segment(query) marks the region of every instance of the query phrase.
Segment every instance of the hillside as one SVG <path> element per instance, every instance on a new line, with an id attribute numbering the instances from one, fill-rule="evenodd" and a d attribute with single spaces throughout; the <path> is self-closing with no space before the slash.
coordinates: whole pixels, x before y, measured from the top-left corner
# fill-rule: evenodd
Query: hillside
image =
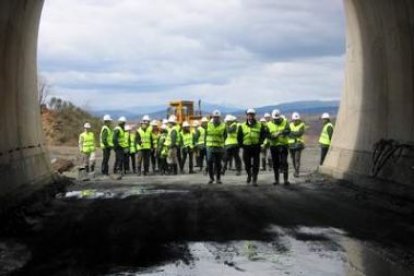
<path id="1" fill-rule="evenodd" d="M 70 102 L 65 101 L 56 98 L 52 98 L 47 105 L 42 106 L 41 111 L 42 123 L 47 145 L 66 145 L 74 146 L 78 144 L 78 139 L 79 135 L 83 130 L 83 126 L 84 122 L 90 122 L 95 133 L 96 138 L 98 138 L 100 122 L 99 118 L 93 116 L 87 112 L 74 105 Z"/>

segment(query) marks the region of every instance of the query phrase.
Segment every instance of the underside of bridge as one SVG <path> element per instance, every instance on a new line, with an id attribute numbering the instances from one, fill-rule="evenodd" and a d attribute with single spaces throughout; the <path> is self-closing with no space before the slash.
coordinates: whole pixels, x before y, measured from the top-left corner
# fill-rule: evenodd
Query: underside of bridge
<path id="1" fill-rule="evenodd" d="M 380 168 L 381 162 L 387 159 L 385 155 L 374 162 L 372 157 L 375 143 L 383 139 L 395 141 L 391 148 L 384 148 L 391 154 L 395 148 L 399 158 L 391 158 L 378 173 L 378 177 L 399 183 L 414 185 L 414 152 L 410 149 L 414 142 L 414 2 L 410 0 L 344 0 L 347 23 L 346 68 L 346 80 L 332 147 L 322 171 L 337 177 L 369 176 L 374 168 Z M 0 197 L 4 197 L 25 190 L 31 190 L 53 181 L 42 132 L 37 96 L 37 44 L 38 30 L 43 0 L 5 0 L 0 2 L 0 115 L 2 122 L 0 126 Z"/>

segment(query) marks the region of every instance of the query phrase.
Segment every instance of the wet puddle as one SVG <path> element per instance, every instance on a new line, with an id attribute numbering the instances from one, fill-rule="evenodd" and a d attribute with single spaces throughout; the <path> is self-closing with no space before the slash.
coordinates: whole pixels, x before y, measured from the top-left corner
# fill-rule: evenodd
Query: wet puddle
<path id="1" fill-rule="evenodd" d="M 414 271 L 408 271 L 381 256 L 379 252 L 366 243 L 347 237 L 345 233 L 337 229 L 329 228 L 312 228 L 302 227 L 295 230 L 274 227 L 270 230 L 276 234 L 274 240 L 268 242 L 258 241 L 235 241 L 223 243 L 209 242 L 198 242 L 188 243 L 188 250 L 191 257 L 187 260 L 183 260 L 144 270 L 131 270 L 114 273 L 108 275 L 157 275 L 161 276 L 176 275 L 226 275 L 230 276 L 243 275 L 247 276 L 270 275 L 316 275 L 320 276 L 343 275 L 371 275 L 375 276 L 390 275 L 414 275 Z"/>
<path id="2" fill-rule="evenodd" d="M 102 190 L 90 189 L 74 191 L 70 191 L 65 193 L 61 193 L 56 195 L 57 198 L 65 198 L 86 199 L 105 199 L 116 198 L 123 199 L 132 196 L 137 196 L 159 194 L 184 193 L 188 193 L 188 191 L 182 190 L 173 190 L 153 189 L 135 188 L 131 189 L 130 187 L 126 189 L 119 189 L 114 192 L 114 189 L 108 190 Z"/>

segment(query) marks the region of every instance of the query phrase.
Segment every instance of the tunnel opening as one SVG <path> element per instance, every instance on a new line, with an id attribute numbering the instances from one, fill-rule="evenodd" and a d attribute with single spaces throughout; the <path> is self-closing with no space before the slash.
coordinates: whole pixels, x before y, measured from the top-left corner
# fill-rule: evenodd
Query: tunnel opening
<path id="1" fill-rule="evenodd" d="M 345 183 L 338 181 L 334 187 L 319 183 L 315 184 L 317 189 L 287 188 L 285 194 L 263 187 L 253 192 L 244 187 L 228 190 L 224 188 L 213 190 L 197 187 L 192 188 L 186 193 L 133 196 L 125 199 L 77 200 L 54 200 L 27 208 L 19 219 L 10 221 L 8 227 L 1 226 L 2 237 L 10 237 L 27 245 L 27 251 L 18 244 L 5 245 L 19 252 L 24 251 L 22 264 L 14 275 L 41 274 L 68 274 L 137 273 L 137 267 L 145 267 L 178 261 L 195 266 L 199 265 L 193 258 L 195 252 L 209 252 L 224 263 L 235 274 L 246 268 L 228 254 L 243 255 L 249 260 L 256 257 L 275 262 L 269 255 L 291 250 L 294 242 L 289 236 L 312 243 L 314 251 L 330 246 L 329 252 L 343 252 L 333 258 L 341 258 L 358 240 L 373 243 L 368 251 L 382 251 L 374 245 L 380 243 L 395 253 L 393 262 L 377 265 L 370 254 L 362 252 L 362 258 L 350 264 L 362 262 L 367 275 L 380 275 L 386 273 L 412 274 L 397 264 L 412 265 L 411 221 L 406 222 L 411 207 L 405 202 L 390 212 L 364 192 L 347 194 L 338 188 Z M 370 173 L 372 145 L 381 139 L 394 139 L 402 143 L 412 144 L 414 129 L 412 124 L 400 124 L 413 118 L 414 99 L 412 85 L 414 4 L 409 1 L 374 0 L 368 1 L 345 0 L 347 19 L 347 78 L 333 144 L 323 171 L 341 178 L 366 176 Z M 0 5 L 0 76 L 2 99 L 0 105 L 4 123 L 0 127 L 6 138 L 0 142 L 1 205 L 6 202 L 5 198 L 14 201 L 27 190 L 40 189 L 53 180 L 39 122 L 36 96 L 36 60 L 37 28 L 43 1 L 20 1 L 3 1 Z M 412 155 L 407 151 L 397 161 L 384 168 L 380 177 L 412 186 L 413 174 Z M 245 244 L 232 243 L 230 251 L 222 245 L 233 241 L 241 241 Z M 326 229 L 315 233 L 307 231 L 305 227 Z M 200 241 L 212 242 L 206 245 L 187 244 Z M 308 272 L 320 272 L 311 268 Z"/>

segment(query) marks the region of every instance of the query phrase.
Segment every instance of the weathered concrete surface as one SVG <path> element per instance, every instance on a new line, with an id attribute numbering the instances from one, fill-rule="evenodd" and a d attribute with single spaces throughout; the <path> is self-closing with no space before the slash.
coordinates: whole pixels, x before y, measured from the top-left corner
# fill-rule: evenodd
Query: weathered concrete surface
<path id="1" fill-rule="evenodd" d="M 0 197 L 6 198 L 8 193 L 14 193 L 18 190 L 19 195 L 23 193 L 23 184 L 26 188 L 37 187 L 39 183 L 48 183 L 51 179 L 48 157 L 45 150 L 42 130 L 40 123 L 40 114 L 37 102 L 37 45 L 38 29 L 43 0 L 14 0 L 8 1 L 0 1 L 0 116 L 1 120 L 0 129 L 1 136 L 0 143 Z"/>
<path id="2" fill-rule="evenodd" d="M 408 0 L 344 0 L 347 22 L 346 71 L 345 89 L 342 99 L 332 147 L 322 170 L 337 177 L 353 177 L 360 175 L 369 175 L 373 164 L 372 159 L 373 145 L 381 139 L 392 139 L 405 144 L 414 145 L 414 8 L 414 1 Z M 401 158 L 397 161 L 390 160 L 379 175 L 383 178 L 410 185 L 414 184 L 414 151 L 405 149 Z"/>

